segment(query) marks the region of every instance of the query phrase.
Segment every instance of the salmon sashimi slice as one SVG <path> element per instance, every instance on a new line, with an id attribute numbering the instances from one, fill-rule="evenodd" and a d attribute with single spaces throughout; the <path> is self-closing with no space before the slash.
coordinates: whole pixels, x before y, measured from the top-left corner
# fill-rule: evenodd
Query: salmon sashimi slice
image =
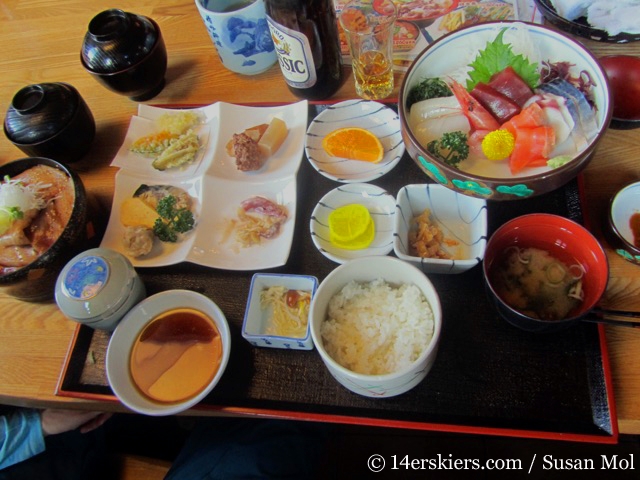
<path id="1" fill-rule="evenodd" d="M 518 173 L 526 167 L 543 164 L 549 157 L 555 145 L 555 132 L 552 127 L 543 125 L 531 128 L 515 128 L 515 146 L 513 151 L 509 158 L 510 171 L 514 174 Z"/>
<path id="2" fill-rule="evenodd" d="M 474 98 L 467 91 L 464 86 L 454 80 L 450 80 L 449 85 L 460 105 L 462 111 L 469 121 L 472 130 L 487 130 L 491 131 L 500 128 L 500 124 L 487 109 L 486 109 Z"/>
<path id="3" fill-rule="evenodd" d="M 546 121 L 543 109 L 538 103 L 532 103 L 524 108 L 521 112 L 513 117 L 508 121 L 502 124 L 501 128 L 506 129 L 516 137 L 516 130 L 520 128 L 533 128 L 545 125 Z"/>

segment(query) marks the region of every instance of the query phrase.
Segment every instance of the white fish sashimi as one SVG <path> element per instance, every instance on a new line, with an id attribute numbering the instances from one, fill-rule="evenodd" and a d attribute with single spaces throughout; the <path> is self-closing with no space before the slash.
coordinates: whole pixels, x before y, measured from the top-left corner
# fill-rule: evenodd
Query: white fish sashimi
<path id="1" fill-rule="evenodd" d="M 575 122 L 567 107 L 567 101 L 565 97 L 548 93 L 543 93 L 532 96 L 526 103 L 525 107 L 533 103 L 537 103 L 542 109 L 545 119 L 545 124 L 553 127 L 557 143 L 564 142 L 569 136 L 575 126 Z"/>
<path id="2" fill-rule="evenodd" d="M 428 118 L 414 126 L 412 130 L 416 138 L 421 145 L 426 148 L 428 143 L 436 139 L 441 138 L 444 133 L 450 132 L 461 131 L 467 134 L 471 128 L 468 120 L 466 116 L 461 113 L 450 114 L 437 117 Z"/>
<path id="3" fill-rule="evenodd" d="M 461 108 L 457 100 L 453 95 L 448 97 L 440 97 L 419 101 L 412 105 L 409 114 L 409 123 L 412 127 L 420 123 L 428 118 L 439 117 L 445 115 L 461 113 Z"/>

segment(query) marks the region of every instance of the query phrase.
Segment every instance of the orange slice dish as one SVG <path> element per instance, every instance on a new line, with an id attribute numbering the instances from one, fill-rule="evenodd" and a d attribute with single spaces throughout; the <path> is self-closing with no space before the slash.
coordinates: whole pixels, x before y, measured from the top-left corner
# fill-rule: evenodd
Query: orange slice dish
<path id="1" fill-rule="evenodd" d="M 334 130 L 325 136 L 322 143 L 323 147 L 327 154 L 331 156 L 376 163 L 380 162 L 384 156 L 384 149 L 379 139 L 369 131 L 358 127 L 347 127 Z"/>

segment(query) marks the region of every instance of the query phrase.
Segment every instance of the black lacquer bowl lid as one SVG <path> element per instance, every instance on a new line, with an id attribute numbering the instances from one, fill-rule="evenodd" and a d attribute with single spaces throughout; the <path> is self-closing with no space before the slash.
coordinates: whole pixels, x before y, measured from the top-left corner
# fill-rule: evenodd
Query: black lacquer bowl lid
<path id="1" fill-rule="evenodd" d="M 89 70 L 95 73 L 112 73 L 124 70 L 134 65 L 143 59 L 151 52 L 159 37 L 158 29 L 149 18 L 117 9 L 110 9 L 97 14 L 90 22 L 82 44 L 81 55 L 83 65 Z"/>
<path id="2" fill-rule="evenodd" d="M 38 144 L 56 135 L 68 125 L 73 119 L 80 102 L 79 92 L 73 86 L 63 83 L 42 83 L 25 86 L 15 94 L 5 117 L 4 126 L 6 136 L 14 143 L 24 145 Z"/>

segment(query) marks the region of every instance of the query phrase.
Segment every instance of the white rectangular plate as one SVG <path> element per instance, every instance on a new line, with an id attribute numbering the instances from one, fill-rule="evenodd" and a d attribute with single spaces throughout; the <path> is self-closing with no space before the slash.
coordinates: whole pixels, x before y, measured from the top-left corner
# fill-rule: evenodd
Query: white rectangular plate
<path id="1" fill-rule="evenodd" d="M 294 104 L 270 107 L 252 107 L 227 104 L 220 102 L 199 109 L 204 115 L 206 123 L 198 127 L 203 148 L 191 165 L 182 168 L 159 171 L 152 168 L 150 160 L 129 151 L 130 144 L 141 136 L 153 132 L 155 118 L 165 112 L 176 110 L 140 105 L 137 117 L 133 117 L 125 140 L 112 165 L 121 168 L 116 177 L 114 198 L 108 226 L 100 247 L 113 249 L 126 255 L 122 241 L 124 228 L 120 220 L 120 207 L 125 198 L 130 197 L 141 184 L 164 184 L 184 188 L 195 200 L 196 227 L 176 244 L 160 242 L 156 237 L 152 253 L 141 257 L 128 257 L 135 267 L 154 267 L 170 265 L 186 261 L 210 267 L 231 270 L 259 270 L 285 265 L 289 255 L 294 234 L 297 195 L 296 176 L 303 155 L 308 109 L 306 100 Z M 243 247 L 236 242 L 233 234 L 223 239 L 228 220 L 237 216 L 237 210 L 243 200 L 256 195 L 265 197 L 287 207 L 289 215 L 278 236 L 251 247 Z M 268 123 L 274 117 L 282 118 L 288 126 L 289 133 L 282 146 L 257 172 L 242 172 L 237 170 L 234 159 L 226 154 L 225 147 L 232 134 L 261 123 Z"/>

